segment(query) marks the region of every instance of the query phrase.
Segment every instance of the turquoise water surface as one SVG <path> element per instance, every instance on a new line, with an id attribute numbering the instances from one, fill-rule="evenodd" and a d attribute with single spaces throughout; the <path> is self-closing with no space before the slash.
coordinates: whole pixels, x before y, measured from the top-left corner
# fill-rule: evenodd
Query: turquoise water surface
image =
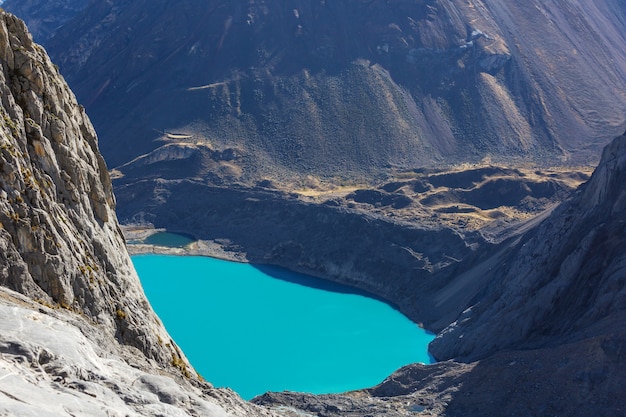
<path id="1" fill-rule="evenodd" d="M 132 258 L 148 298 L 173 338 L 181 347 L 197 371 L 215 386 L 231 388 L 247 399 L 265 392 L 289 390 L 316 393 L 330 393 L 369 387 L 377 384 L 399 367 L 414 362 L 430 363 L 426 345 L 434 338 L 387 304 L 354 292 L 348 288 L 274 267 L 261 267 L 203 257 L 182 257 L 158 255 L 139 255 Z"/>

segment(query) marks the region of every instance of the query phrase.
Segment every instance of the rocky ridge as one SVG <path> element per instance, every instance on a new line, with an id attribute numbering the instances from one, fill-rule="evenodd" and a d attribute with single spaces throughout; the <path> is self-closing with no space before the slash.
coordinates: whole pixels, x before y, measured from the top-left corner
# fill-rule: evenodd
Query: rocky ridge
<path id="1" fill-rule="evenodd" d="M 0 110 L 0 286 L 0 414 L 25 416 L 114 415 L 144 415 L 271 416 L 268 411 L 246 403 L 231 391 L 214 389 L 195 374 L 152 310 L 144 294 L 127 252 L 117 220 L 111 182 L 91 123 L 43 49 L 33 42 L 22 21 L 2 11 L 0 15 L 0 87 L 2 104 Z"/>
<path id="2" fill-rule="evenodd" d="M 626 224 L 626 194 L 624 189 L 626 166 L 626 135 L 615 139 L 604 151 L 601 162 L 589 181 L 580 187 L 574 195 L 555 210 L 550 217 L 536 228 L 513 242 L 508 254 L 495 263 L 489 273 L 492 278 L 484 296 L 472 305 L 433 342 L 431 350 L 439 358 L 456 358 L 477 359 L 502 350 L 525 347 L 561 340 L 592 337 L 597 332 L 601 333 L 614 331 L 622 338 L 626 323 L 623 319 L 626 308 L 626 288 L 624 284 L 624 269 L 626 265 L 626 243 L 624 239 L 624 228 Z M 472 279 L 473 271 L 469 268 L 458 281 Z"/>

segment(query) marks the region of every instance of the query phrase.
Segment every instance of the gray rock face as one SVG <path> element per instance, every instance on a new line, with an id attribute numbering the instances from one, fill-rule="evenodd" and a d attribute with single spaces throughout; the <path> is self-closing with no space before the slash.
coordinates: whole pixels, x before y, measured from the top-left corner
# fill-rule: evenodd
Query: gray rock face
<path id="1" fill-rule="evenodd" d="M 626 263 L 626 241 L 625 237 L 626 213 L 626 136 L 620 136 L 605 148 L 600 164 L 589 181 L 579 188 L 576 194 L 556 209 L 548 219 L 531 232 L 509 244 L 508 255 L 490 261 L 492 267 L 488 273 L 491 283 L 482 298 L 472 305 L 432 343 L 431 350 L 438 359 L 455 358 L 478 359 L 500 350 L 543 345 L 558 341 L 582 339 L 596 335 L 614 333 L 621 338 L 625 337 L 626 288 L 624 278 Z M 475 274 L 471 269 L 460 279 L 471 279 Z"/>
<path id="2" fill-rule="evenodd" d="M 158 344 L 159 338 L 169 341 L 144 297 L 126 250 L 115 215 L 115 201 L 106 166 L 98 150 L 95 132 L 83 110 L 41 47 L 33 43 L 22 22 L 10 15 L 2 13 L 0 24 L 0 87 L 2 91 L 0 163 L 2 169 L 0 211 L 1 260 L 0 283 L 44 304 L 57 306 L 84 314 L 107 329 L 121 341 L 135 345 L 150 357 L 166 365 L 172 360 L 172 352 Z"/>
<path id="3" fill-rule="evenodd" d="M 270 416 L 270 412 L 247 404 L 231 391 L 214 389 L 195 374 L 150 307 L 129 258 L 114 210 L 115 202 L 106 166 L 98 150 L 96 135 L 83 110 L 41 47 L 34 44 L 22 21 L 2 11 L 0 15 L 0 89 L 1 93 L 0 150 L 0 415 L 39 416 L 95 415 L 252 416 Z"/>

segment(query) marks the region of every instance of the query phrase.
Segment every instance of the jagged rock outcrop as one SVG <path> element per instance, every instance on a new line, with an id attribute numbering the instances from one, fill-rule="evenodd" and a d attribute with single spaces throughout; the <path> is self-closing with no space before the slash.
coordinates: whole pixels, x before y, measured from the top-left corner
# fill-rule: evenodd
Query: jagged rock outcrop
<path id="1" fill-rule="evenodd" d="M 581 186 L 574 196 L 560 205 L 549 218 L 532 231 L 510 243 L 509 253 L 483 261 L 491 266 L 486 273 L 491 281 L 484 294 L 467 308 L 459 318 L 440 334 L 431 346 L 431 350 L 438 359 L 455 358 L 476 359 L 485 357 L 497 351 L 521 348 L 586 338 L 599 334 L 615 333 L 620 339 L 626 338 L 626 288 L 625 284 L 626 252 L 626 188 L 626 135 L 617 138 L 605 148 L 600 164 L 588 182 Z M 469 269 L 457 281 L 471 280 L 476 271 Z M 485 267 L 479 270 L 485 275 Z"/>
<path id="2" fill-rule="evenodd" d="M 22 21 L 4 11 L 0 13 L 0 243 L 0 415 L 45 416 L 87 415 L 270 416 L 269 411 L 247 404 L 231 391 L 214 389 L 195 374 L 150 307 L 130 260 L 117 220 L 111 182 L 91 123 L 43 49 L 33 42 Z"/>
<path id="3" fill-rule="evenodd" d="M 115 200 L 105 163 L 98 150 L 96 135 L 85 113 L 41 47 L 33 43 L 22 22 L 10 15 L 2 13 L 0 44 L 0 88 L 2 92 L 0 162 L 2 170 L 0 210 L 1 258 L 0 283 L 46 305 L 54 305 L 84 314 L 118 337 L 121 342 L 133 344 L 149 356 L 164 364 L 172 360 L 172 352 L 159 344 L 157 340 L 170 340 L 162 328 L 154 325 L 157 320 L 144 298 L 136 275 L 126 252 L 115 214 Z"/>

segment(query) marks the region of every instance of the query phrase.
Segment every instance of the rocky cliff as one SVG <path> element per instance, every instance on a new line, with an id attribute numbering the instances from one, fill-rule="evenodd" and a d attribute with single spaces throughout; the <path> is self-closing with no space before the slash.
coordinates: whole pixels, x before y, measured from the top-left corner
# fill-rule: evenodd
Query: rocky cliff
<path id="1" fill-rule="evenodd" d="M 482 358 L 497 351 L 589 338 L 613 333 L 623 342 L 625 328 L 626 293 L 624 269 L 626 265 L 626 243 L 624 232 L 626 221 L 626 192 L 624 188 L 626 171 L 626 135 L 616 138 L 604 151 L 600 164 L 590 179 L 568 200 L 559 206 L 548 219 L 531 232 L 510 242 L 507 255 L 484 261 L 489 264 L 490 285 L 485 289 L 485 294 L 473 304 L 432 343 L 431 350 L 439 359 L 458 358 L 473 359 Z M 469 269 L 463 276 L 456 278 L 459 284 L 476 276 L 475 270 Z"/>
<path id="2" fill-rule="evenodd" d="M 84 314 L 118 337 L 120 341 L 134 344 L 149 356 L 164 364 L 171 360 L 171 353 L 159 345 L 157 339 L 169 340 L 166 334 L 151 324 L 156 318 L 145 301 L 135 273 L 126 252 L 115 214 L 115 200 L 105 163 L 98 150 L 96 135 L 85 113 L 41 47 L 33 43 L 24 26 L 18 19 L 3 13 L 2 22 L 0 87 L 2 91 L 2 138 L 0 163 L 2 167 L 0 224 L 2 269 L 0 283 L 46 305 L 53 305 Z"/>
<path id="3" fill-rule="evenodd" d="M 247 405 L 231 391 L 213 389 L 195 374 L 150 307 L 131 263 L 117 221 L 111 183 L 104 161 L 98 150 L 97 139 L 89 119 L 42 48 L 33 42 L 23 23 L 15 17 L 0 11 L 0 89 L 1 93 L 0 148 L 0 345 L 0 414 L 25 416 L 114 415 L 270 415 L 266 411 Z"/>

